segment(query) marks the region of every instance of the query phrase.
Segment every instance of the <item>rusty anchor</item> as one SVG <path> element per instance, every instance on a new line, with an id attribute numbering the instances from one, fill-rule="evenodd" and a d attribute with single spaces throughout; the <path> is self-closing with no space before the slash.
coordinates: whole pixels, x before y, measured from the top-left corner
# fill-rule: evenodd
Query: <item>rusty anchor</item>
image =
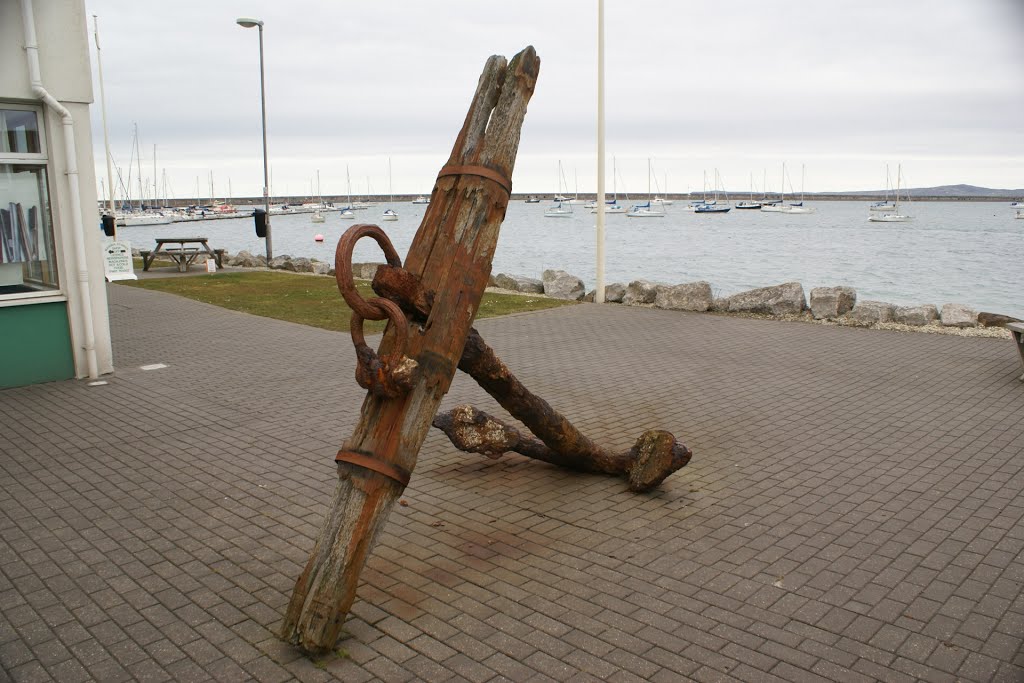
<path id="1" fill-rule="evenodd" d="M 511 191 L 511 179 L 524 116 L 539 73 L 540 60 L 531 46 L 509 60 L 496 55 L 488 59 L 452 153 L 438 175 L 428 207 L 403 265 L 386 235 L 377 226 L 357 225 L 341 238 L 336 253 L 336 271 L 340 293 L 353 311 L 351 331 L 357 358 L 356 380 L 367 392 L 356 426 L 337 454 L 338 481 L 333 499 L 307 564 L 297 580 L 279 634 L 286 640 L 313 654 L 334 647 L 354 598 L 359 574 L 393 506 L 408 483 L 421 446 L 432 423 L 445 431 L 457 446 L 494 456 L 510 450 L 575 469 L 627 475 L 632 490 L 648 491 L 689 460 L 691 452 L 666 432 L 646 432 L 628 453 L 612 454 L 595 445 L 544 401 L 525 390 L 471 327 L 490 274 L 491 260 Z M 469 374 L 539 438 L 535 439 L 470 407 L 435 415 L 458 367 Z M 364 236 L 376 240 L 388 263 L 378 269 L 372 285 L 377 297 L 364 300 L 356 291 L 351 272 L 351 256 L 355 243 Z M 364 342 L 363 321 L 389 320 L 376 353 Z"/>

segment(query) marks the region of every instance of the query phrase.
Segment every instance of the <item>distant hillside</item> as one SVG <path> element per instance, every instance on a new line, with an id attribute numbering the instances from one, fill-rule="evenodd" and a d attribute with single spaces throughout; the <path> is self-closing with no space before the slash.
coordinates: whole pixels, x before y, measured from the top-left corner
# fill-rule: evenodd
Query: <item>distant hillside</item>
<path id="1" fill-rule="evenodd" d="M 913 197 L 941 197 L 1013 198 L 1019 198 L 1024 197 L 1024 189 L 997 189 L 981 187 L 965 184 L 956 184 L 922 188 L 912 188 L 908 190 L 901 190 L 901 194 L 905 192 Z M 853 191 L 838 193 L 818 193 L 821 194 L 838 194 L 856 196 L 880 196 L 885 194 L 885 190 L 875 190 L 871 191 Z"/>

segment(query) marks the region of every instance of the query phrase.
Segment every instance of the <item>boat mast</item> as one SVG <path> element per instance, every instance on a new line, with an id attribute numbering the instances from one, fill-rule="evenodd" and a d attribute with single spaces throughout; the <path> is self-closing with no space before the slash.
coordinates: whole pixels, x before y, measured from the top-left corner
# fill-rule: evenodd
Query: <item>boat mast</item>
<path id="1" fill-rule="evenodd" d="M 617 172 L 616 159 L 617 158 L 613 157 L 613 201 L 617 204 Z"/>
<path id="2" fill-rule="evenodd" d="M 895 213 L 898 214 L 899 212 L 899 192 L 901 184 L 901 164 L 898 165 L 897 180 L 897 184 L 894 203 L 895 209 Z"/>
<path id="3" fill-rule="evenodd" d="M 139 190 L 139 209 L 142 210 L 143 206 L 144 196 L 141 171 L 141 154 L 139 150 L 139 147 L 137 131 L 137 123 L 133 123 L 134 131 L 134 144 L 136 151 L 136 160 L 138 176 Z"/>

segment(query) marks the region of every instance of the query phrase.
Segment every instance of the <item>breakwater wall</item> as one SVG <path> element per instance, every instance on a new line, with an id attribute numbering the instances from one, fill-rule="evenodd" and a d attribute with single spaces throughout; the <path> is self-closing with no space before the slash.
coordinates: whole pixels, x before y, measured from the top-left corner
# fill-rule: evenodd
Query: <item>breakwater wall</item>
<path id="1" fill-rule="evenodd" d="M 635 280 L 628 283 L 613 283 L 605 286 L 604 302 L 630 305 L 646 305 L 662 309 L 701 312 L 744 313 L 783 317 L 810 315 L 813 319 L 865 326 L 890 323 L 919 327 L 930 325 L 961 328 L 1000 327 L 1018 319 L 997 313 L 979 311 L 961 303 L 944 303 L 940 307 L 930 303 L 913 306 L 900 306 L 887 302 L 868 300 L 858 301 L 856 289 L 849 286 L 819 287 L 811 289 L 808 296 L 800 282 L 791 282 L 744 291 L 727 297 L 715 297 L 710 283 L 703 281 L 675 284 L 656 283 L 645 280 Z M 582 279 L 561 270 L 546 270 L 539 279 L 501 273 L 491 278 L 494 286 L 512 291 L 541 294 L 555 298 L 585 301 L 595 301 L 595 291 L 587 293 Z"/>

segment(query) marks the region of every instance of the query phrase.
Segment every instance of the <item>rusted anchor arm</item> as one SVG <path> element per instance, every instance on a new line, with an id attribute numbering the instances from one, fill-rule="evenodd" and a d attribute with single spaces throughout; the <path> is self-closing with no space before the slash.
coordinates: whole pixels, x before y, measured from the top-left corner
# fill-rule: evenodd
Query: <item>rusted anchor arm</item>
<path id="1" fill-rule="evenodd" d="M 652 490 L 671 474 L 688 463 L 693 454 L 668 432 L 657 430 L 646 431 L 630 450 L 623 453 L 613 453 L 594 443 L 542 398 L 529 391 L 502 362 L 475 329 L 471 327 L 458 367 L 469 375 L 510 414 L 525 425 L 538 439 L 523 435 L 517 429 L 470 406 L 460 406 L 449 412 L 436 415 L 432 424 L 445 432 L 457 448 L 494 457 L 510 451 L 574 470 L 628 476 L 630 491 L 641 492 Z M 424 324 L 428 322 L 432 293 L 425 292 L 416 278 L 399 267 L 384 265 L 379 267 L 372 285 L 378 295 L 396 303 L 411 320 Z"/>

